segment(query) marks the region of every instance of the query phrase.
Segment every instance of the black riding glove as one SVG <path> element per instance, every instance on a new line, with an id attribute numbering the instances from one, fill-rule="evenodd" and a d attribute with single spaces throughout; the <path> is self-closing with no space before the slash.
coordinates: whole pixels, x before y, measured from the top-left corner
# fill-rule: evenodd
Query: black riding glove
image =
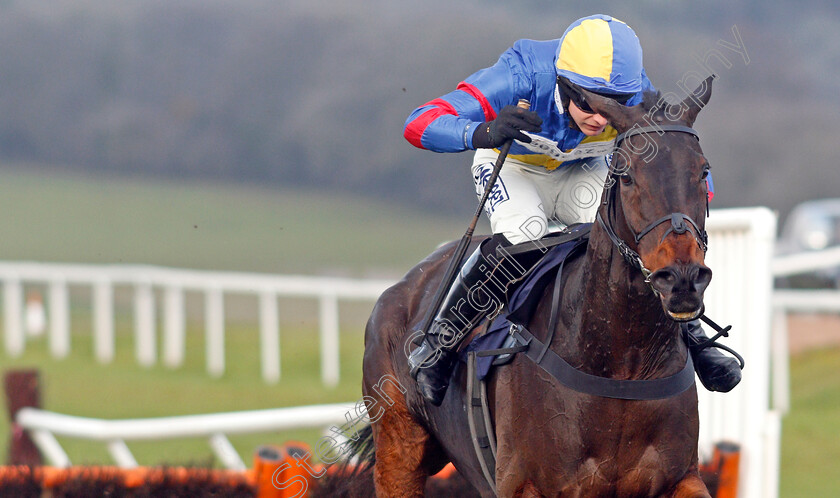
<path id="1" fill-rule="evenodd" d="M 541 131 L 542 120 L 536 112 L 520 108 L 514 105 L 508 105 L 501 109 L 494 121 L 481 123 L 473 133 L 472 144 L 475 149 L 484 148 L 495 148 L 500 146 L 510 139 L 514 139 L 526 143 L 531 143 L 531 138 L 521 132 L 524 131 L 536 133 Z"/>

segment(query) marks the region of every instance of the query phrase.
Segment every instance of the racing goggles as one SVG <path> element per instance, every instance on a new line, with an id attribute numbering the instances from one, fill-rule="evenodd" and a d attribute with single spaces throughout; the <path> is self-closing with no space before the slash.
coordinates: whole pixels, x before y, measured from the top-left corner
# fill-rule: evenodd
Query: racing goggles
<path id="1" fill-rule="evenodd" d="M 557 79 L 557 83 L 566 95 L 568 95 L 571 101 L 583 112 L 587 114 L 595 114 L 596 112 L 589 105 L 586 100 L 584 95 L 577 90 L 569 81 L 562 77 L 558 76 Z M 612 94 L 589 91 L 603 97 L 611 99 L 616 101 L 622 105 L 625 105 L 632 98 L 634 94 Z"/>

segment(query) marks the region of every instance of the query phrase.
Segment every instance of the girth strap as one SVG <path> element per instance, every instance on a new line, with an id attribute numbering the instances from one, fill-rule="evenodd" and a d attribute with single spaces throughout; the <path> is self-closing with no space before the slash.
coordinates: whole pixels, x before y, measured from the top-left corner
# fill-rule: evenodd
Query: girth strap
<path id="1" fill-rule="evenodd" d="M 468 423 L 473 446 L 481 468 L 482 474 L 495 495 L 496 493 L 495 477 L 496 455 L 496 446 L 492 423 L 490 419 L 485 383 L 477 378 L 476 369 L 476 352 L 469 352 L 467 363 L 467 391 L 470 401 L 468 408 Z"/>
<path id="2" fill-rule="evenodd" d="M 530 347 L 523 353 L 541 368 L 567 387 L 582 393 L 604 397 L 631 400 L 652 400 L 673 397 L 685 391 L 695 383 L 695 375 L 691 355 L 687 352 L 686 364 L 682 370 L 676 374 L 663 378 L 644 380 L 623 380 L 607 378 L 593 375 L 577 370 L 550 349 L 540 357 L 545 345 L 525 328 L 515 324 L 510 330 L 519 343 Z"/>

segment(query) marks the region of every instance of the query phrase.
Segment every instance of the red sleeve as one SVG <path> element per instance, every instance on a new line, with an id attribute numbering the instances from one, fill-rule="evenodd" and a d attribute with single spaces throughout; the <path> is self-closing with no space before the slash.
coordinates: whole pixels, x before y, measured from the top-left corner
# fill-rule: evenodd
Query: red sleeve
<path id="1" fill-rule="evenodd" d="M 448 114 L 457 116 L 458 114 L 454 107 L 448 101 L 438 98 L 429 102 L 420 108 L 425 110 L 407 124 L 404 130 L 404 136 L 411 144 L 419 148 L 425 148 L 421 142 L 422 136 L 429 124 L 440 116 Z"/>

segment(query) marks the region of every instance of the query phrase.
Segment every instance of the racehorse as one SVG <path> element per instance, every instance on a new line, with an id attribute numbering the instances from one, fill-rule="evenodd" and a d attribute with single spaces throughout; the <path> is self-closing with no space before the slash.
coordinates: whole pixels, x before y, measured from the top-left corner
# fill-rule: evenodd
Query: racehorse
<path id="1" fill-rule="evenodd" d="M 370 416 L 375 447 L 374 477 L 376 496 L 423 496 L 425 479 L 451 461 L 483 496 L 645 496 L 710 497 L 698 473 L 698 406 L 692 372 L 687 389 L 660 399 L 621 399 L 585 393 L 561 383 L 524 354 L 517 354 L 510 364 L 494 369 L 487 383 L 491 424 L 496 440 L 495 492 L 483 477 L 467 426 L 466 369 L 457 368 L 441 407 L 425 403 L 408 372 L 404 346 L 424 316 L 455 246 L 449 243 L 427 257 L 380 297 L 367 324 L 363 370 L 363 391 Z M 601 378 L 633 381 L 671 378 L 690 367 L 690 356 L 678 322 L 697 318 L 703 313 L 703 295 L 712 273 L 704 263 L 709 166 L 691 124 L 711 96 L 711 76 L 680 103 L 668 103 L 657 94 L 647 93 L 643 103 L 631 108 L 583 90 L 590 107 L 608 119 L 618 133 L 609 176 L 584 254 L 565 262 L 562 279 L 543 291 L 528 328 L 533 337 L 550 345 L 550 351 L 580 372 Z M 552 321 L 553 303 L 559 315 Z"/>

